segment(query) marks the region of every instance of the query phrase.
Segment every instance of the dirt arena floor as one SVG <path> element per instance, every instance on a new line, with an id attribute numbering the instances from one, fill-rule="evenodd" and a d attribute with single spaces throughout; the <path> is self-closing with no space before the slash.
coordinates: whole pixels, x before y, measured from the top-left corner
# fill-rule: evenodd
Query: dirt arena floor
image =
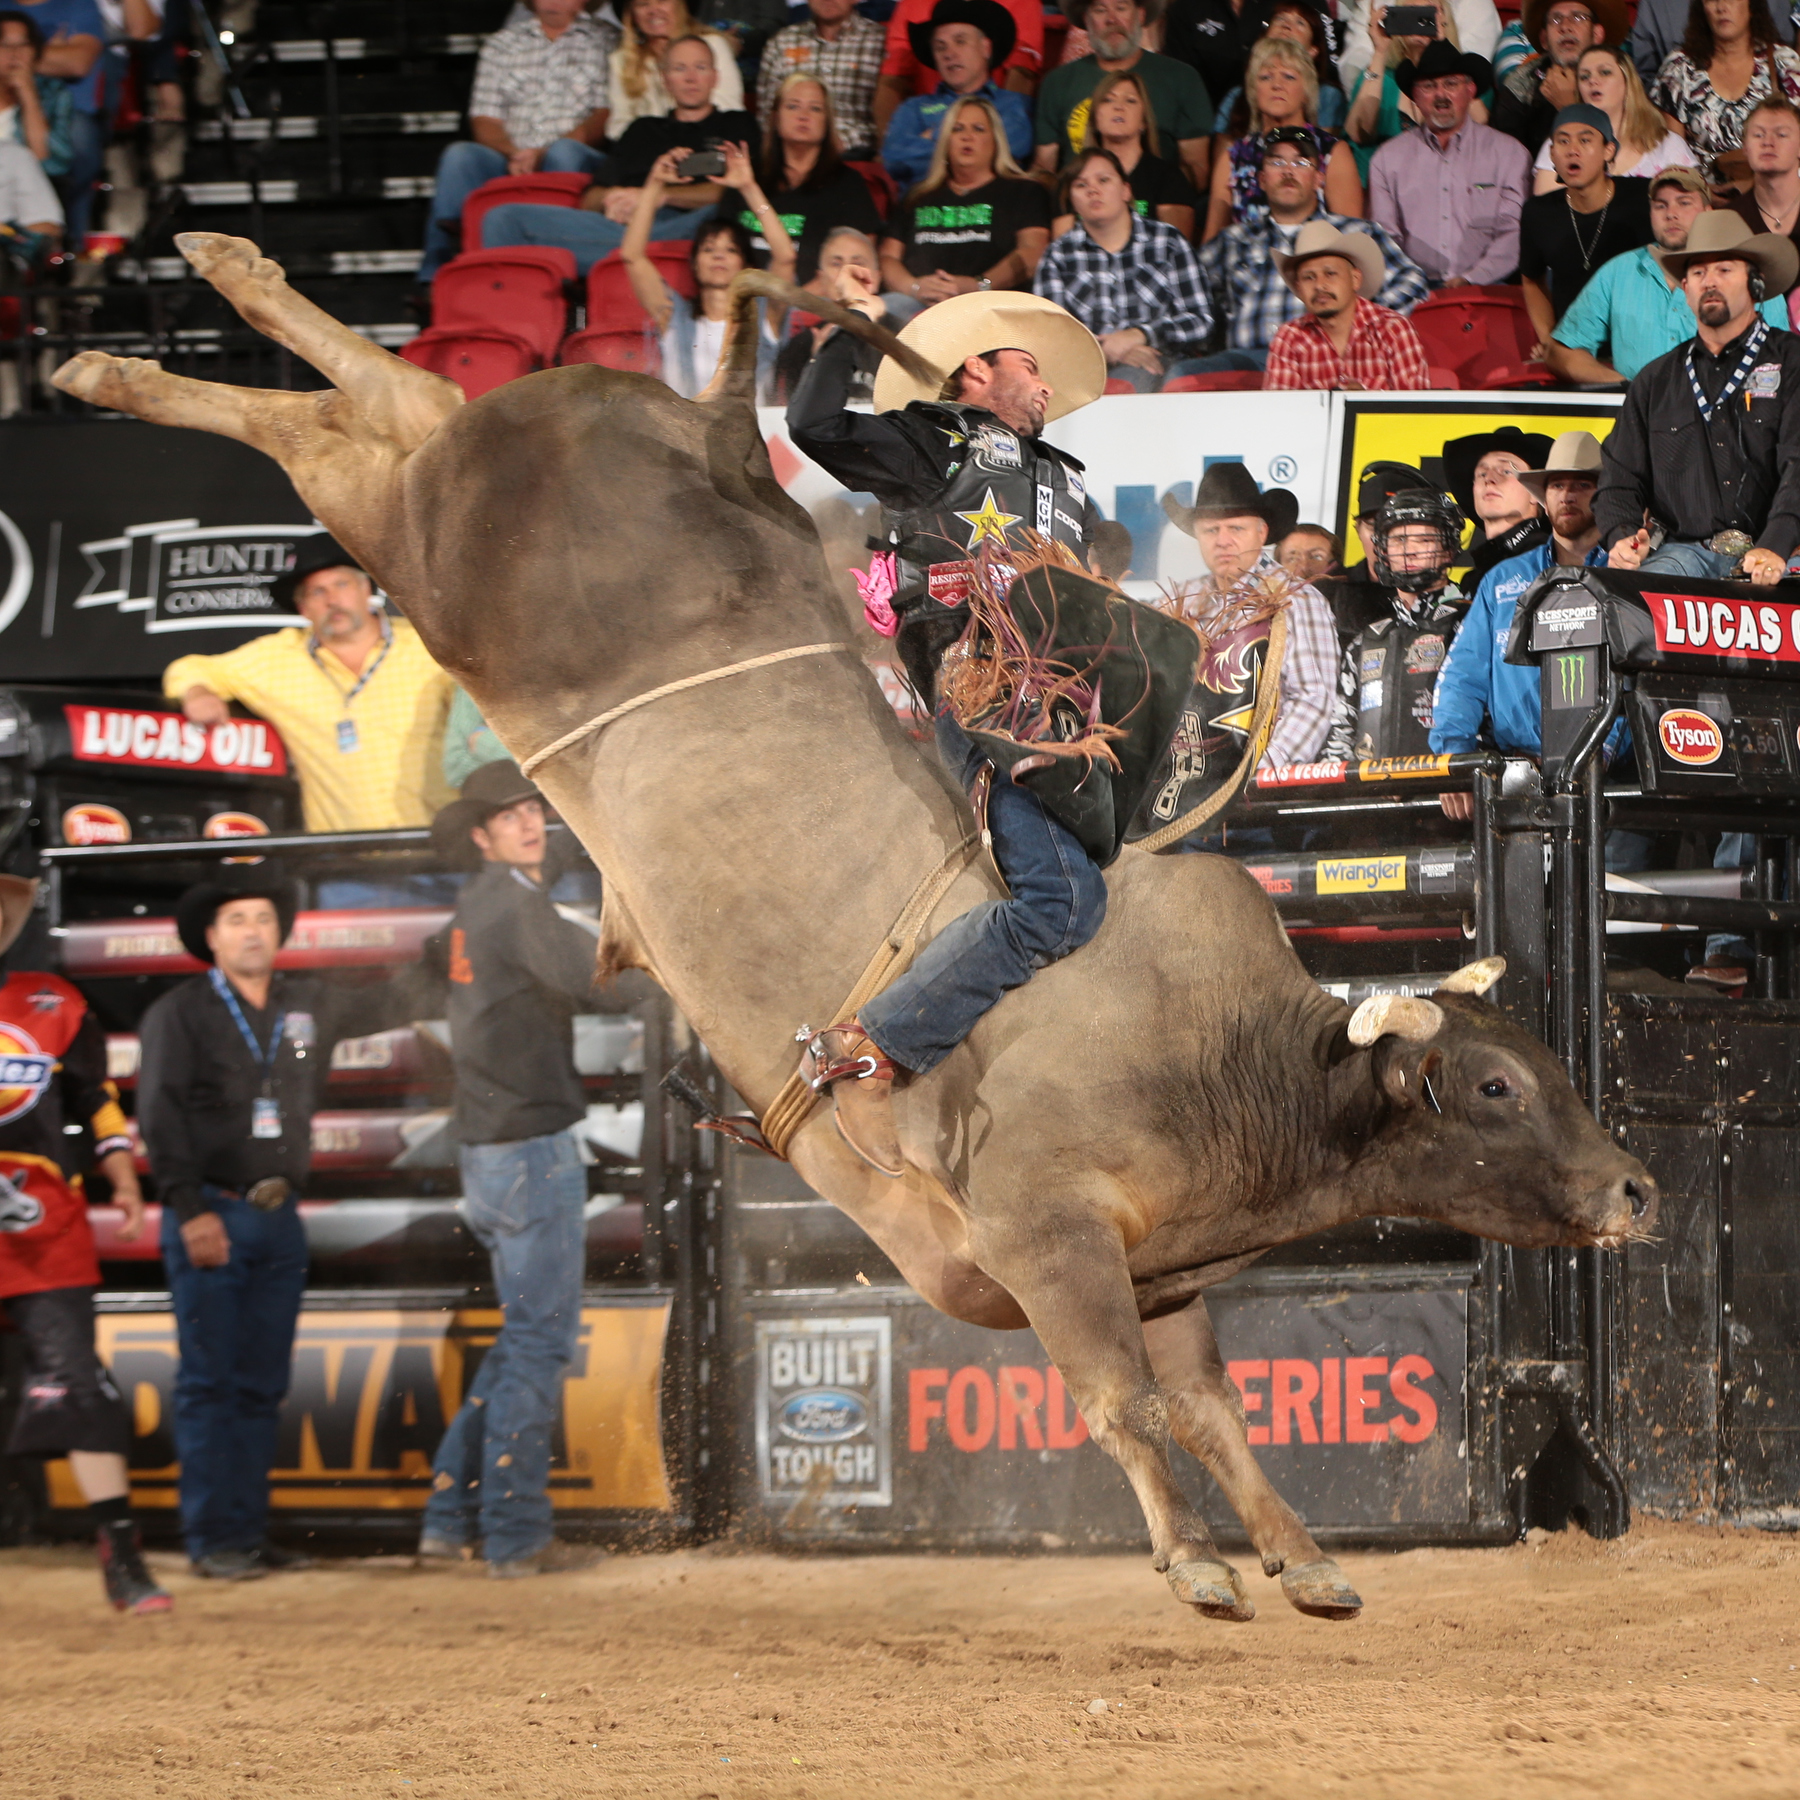
<path id="1" fill-rule="evenodd" d="M 533 1795 L 778 1796 L 1298 1795 L 1479 1797 L 1800 1795 L 1800 1542 L 1652 1523 L 1607 1546 L 1569 1535 L 1499 1551 L 1421 1551 L 1344 1559 L 1368 1609 L 1348 1626 L 1301 1620 L 1258 1574 L 1254 1624 L 1213 1624 L 1182 1612 L 1142 1558 L 786 1558 L 715 1551 L 613 1557 L 585 1572 L 499 1585 L 471 1567 L 426 1571 L 378 1558 L 228 1588 L 196 1583 L 173 1556 L 156 1559 L 178 1601 L 172 1619 L 123 1621 L 100 1608 L 92 1564 L 72 1549 L 0 1552 L 0 1792 L 10 1800 L 99 1800 L 113 1796 Z"/>

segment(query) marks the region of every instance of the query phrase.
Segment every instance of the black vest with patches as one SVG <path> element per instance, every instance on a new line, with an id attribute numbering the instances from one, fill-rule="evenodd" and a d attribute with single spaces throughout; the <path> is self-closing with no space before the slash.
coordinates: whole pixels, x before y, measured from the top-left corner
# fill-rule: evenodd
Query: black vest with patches
<path id="1" fill-rule="evenodd" d="M 1353 646 L 1358 677 L 1357 720 L 1352 753 L 1358 758 L 1428 756 L 1435 686 L 1450 645 L 1466 611 L 1466 604 L 1440 600 L 1419 620 L 1407 624 L 1393 617 L 1372 622 L 1360 632 Z"/>

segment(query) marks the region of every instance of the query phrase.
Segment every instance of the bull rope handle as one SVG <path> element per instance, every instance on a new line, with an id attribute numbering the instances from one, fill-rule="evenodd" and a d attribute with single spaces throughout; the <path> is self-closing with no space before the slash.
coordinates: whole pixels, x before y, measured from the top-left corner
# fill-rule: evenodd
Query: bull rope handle
<path id="1" fill-rule="evenodd" d="M 1214 818 L 1238 795 L 1268 748 L 1279 700 L 1280 676 L 1287 645 L 1287 608 L 1272 615 L 1268 653 L 1259 680 L 1258 695 L 1246 749 L 1230 780 L 1214 794 L 1150 836 L 1137 840 L 1132 848 L 1153 853 L 1171 845 Z"/>

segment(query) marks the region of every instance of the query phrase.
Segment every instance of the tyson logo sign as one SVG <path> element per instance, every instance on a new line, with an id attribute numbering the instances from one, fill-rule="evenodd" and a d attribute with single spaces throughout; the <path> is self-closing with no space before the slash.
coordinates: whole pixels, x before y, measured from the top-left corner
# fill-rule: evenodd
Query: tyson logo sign
<path id="1" fill-rule="evenodd" d="M 64 843 L 71 846 L 88 846 L 130 843 L 132 835 L 130 823 L 124 814 L 112 806 L 98 803 L 83 803 L 67 808 L 62 819 L 62 835 Z"/>
<path id="2" fill-rule="evenodd" d="M 1659 719 L 1659 733 L 1664 750 L 1675 761 L 1687 766 L 1705 766 L 1716 762 L 1722 754 L 1724 745 L 1723 735 L 1717 723 L 1709 716 L 1693 709 L 1679 708 L 1664 712 Z"/>

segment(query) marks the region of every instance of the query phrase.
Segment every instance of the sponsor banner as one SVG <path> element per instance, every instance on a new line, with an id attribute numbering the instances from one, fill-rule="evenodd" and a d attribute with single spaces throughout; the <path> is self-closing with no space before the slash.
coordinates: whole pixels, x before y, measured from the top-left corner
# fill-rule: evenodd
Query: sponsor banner
<path id="1" fill-rule="evenodd" d="M 446 925 L 452 915 L 448 909 L 422 908 L 357 911 L 301 912 L 292 933 L 276 958 L 278 969 L 308 969 L 382 966 L 418 960 L 425 940 Z M 205 966 L 189 956 L 181 944 L 171 917 L 77 922 L 63 928 L 61 972 L 73 978 L 193 973 Z"/>
<path id="2" fill-rule="evenodd" d="M 290 1390 L 281 1410 L 270 1498 L 277 1509 L 406 1511 L 422 1509 L 430 1487 L 430 1459 L 497 1334 L 502 1316 L 496 1311 L 307 1309 L 300 1314 Z M 669 1512 L 673 1503 L 663 1463 L 658 1397 L 669 1310 L 666 1300 L 585 1306 L 552 1440 L 551 1500 L 558 1510 L 633 1509 Z M 135 1507 L 174 1508 L 178 1471 L 171 1422 L 177 1357 L 174 1318 L 166 1312 L 102 1312 L 97 1321 L 98 1349 L 126 1398 L 135 1432 L 130 1462 Z M 48 1464 L 52 1504 L 64 1509 L 84 1504 L 65 1461 Z"/>
<path id="3" fill-rule="evenodd" d="M 1690 708 L 1676 708 L 1663 712 L 1658 721 L 1658 736 L 1664 750 L 1674 761 L 1689 767 L 1700 767 L 1718 762 L 1724 750 L 1724 734 L 1717 723 L 1705 714 Z"/>
<path id="4" fill-rule="evenodd" d="M 1366 758 L 1353 762 L 1338 760 L 1280 766 L 1257 773 L 1253 780 L 1254 789 L 1274 791 L 1291 788 L 1354 784 L 1371 785 L 1393 780 L 1440 779 L 1450 772 L 1454 758 L 1449 753 L 1374 759 Z"/>
<path id="5" fill-rule="evenodd" d="M 1800 797 L 1800 685 L 1762 680 L 1731 680 L 1660 672 L 1640 674 L 1627 702 L 1645 791 L 1702 796 L 1741 793 L 1749 797 Z"/>
<path id="6" fill-rule="evenodd" d="M 887 1316 L 762 1318 L 755 1322 L 755 1406 L 757 1467 L 760 1496 L 765 1503 L 809 1501 L 824 1508 L 887 1507 L 892 1503 L 892 1393 L 891 1326 Z"/>
<path id="7" fill-rule="evenodd" d="M 1407 855 L 1402 852 L 1397 854 L 1380 854 L 1351 857 L 1320 858 L 1315 866 L 1315 892 L 1320 895 L 1335 894 L 1405 891 L 1407 886 Z"/>
<path id="8" fill-rule="evenodd" d="M 1472 897 L 1474 877 L 1473 849 L 1465 845 L 1404 851 L 1363 853 L 1349 856 L 1307 855 L 1278 856 L 1244 864 L 1246 870 L 1272 898 L 1292 899 L 1384 893 Z"/>
<path id="9" fill-rule="evenodd" d="M 1800 604 L 1755 599 L 1745 600 L 1710 599 L 1645 591 L 1642 596 L 1650 611 L 1657 646 L 1660 651 L 1762 662 L 1800 663 Z"/>
<path id="10" fill-rule="evenodd" d="M 283 741 L 275 728 L 260 720 L 232 720 L 207 728 L 188 721 L 178 712 L 156 712 L 89 705 L 67 705 L 63 709 L 70 733 L 70 754 L 79 762 L 161 769 L 182 769 L 200 772 L 286 776 L 289 762 Z"/>
<path id="11" fill-rule="evenodd" d="M 156 532 L 150 539 L 145 563 L 146 631 L 160 633 L 239 627 L 252 622 L 266 629 L 305 622 L 272 599 L 271 584 L 295 565 L 298 548 L 318 533 L 320 527 L 287 525 L 231 525 Z"/>
<path id="12" fill-rule="evenodd" d="M 85 846 L 129 843 L 132 837 L 130 822 L 124 814 L 116 808 L 102 803 L 86 802 L 65 809 L 60 822 L 62 844 L 73 846 Z"/>
<path id="13" fill-rule="evenodd" d="M 211 815 L 203 824 L 201 837 L 214 840 L 271 835 L 269 826 L 255 815 L 239 811 L 226 811 Z"/>

